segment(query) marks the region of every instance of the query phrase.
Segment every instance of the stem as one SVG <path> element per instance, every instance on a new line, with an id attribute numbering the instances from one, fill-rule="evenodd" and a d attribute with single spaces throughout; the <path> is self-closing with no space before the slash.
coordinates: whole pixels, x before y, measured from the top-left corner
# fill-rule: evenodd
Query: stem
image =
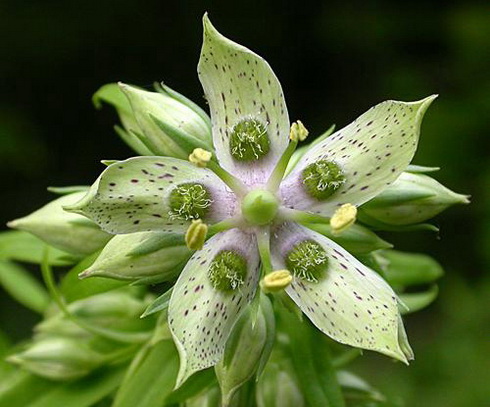
<path id="1" fill-rule="evenodd" d="M 237 218 L 229 218 L 214 224 L 208 227 L 208 229 L 207 238 L 211 237 L 216 234 L 220 232 L 228 230 L 239 226 L 240 220 Z"/>
<path id="2" fill-rule="evenodd" d="M 286 170 L 288 164 L 290 159 L 294 152 L 297 146 L 298 142 L 291 140 L 288 145 L 288 146 L 281 157 L 273 171 L 268 181 L 267 185 L 267 189 L 273 192 L 277 190 L 282 180 Z"/>
<path id="3" fill-rule="evenodd" d="M 244 184 L 238 179 L 231 174 L 214 161 L 209 161 L 207 167 L 217 175 L 237 196 L 241 197 L 246 194 L 246 188 Z"/>

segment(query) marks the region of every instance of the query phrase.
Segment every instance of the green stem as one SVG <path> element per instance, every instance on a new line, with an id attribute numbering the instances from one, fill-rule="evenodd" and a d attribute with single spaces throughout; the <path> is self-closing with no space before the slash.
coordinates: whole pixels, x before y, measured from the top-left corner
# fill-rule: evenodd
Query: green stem
<path id="1" fill-rule="evenodd" d="M 291 140 L 288 145 L 288 146 L 281 157 L 273 171 L 268 181 L 267 185 L 267 189 L 273 192 L 277 190 L 282 180 L 286 170 L 288 164 L 290 159 L 294 152 L 297 146 L 298 142 Z"/>

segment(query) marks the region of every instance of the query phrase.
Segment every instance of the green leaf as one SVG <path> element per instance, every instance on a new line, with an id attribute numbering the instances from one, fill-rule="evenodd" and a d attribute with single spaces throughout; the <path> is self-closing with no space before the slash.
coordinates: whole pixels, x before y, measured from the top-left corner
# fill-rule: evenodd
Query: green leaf
<path id="1" fill-rule="evenodd" d="M 161 295 L 156 299 L 149 305 L 141 316 L 141 318 L 144 318 L 155 313 L 162 311 L 168 308 L 173 288 L 174 287 L 172 287 L 163 294 Z"/>
<path id="2" fill-rule="evenodd" d="M 423 309 L 429 305 L 437 298 L 439 289 L 437 285 L 432 285 L 427 291 L 415 293 L 407 293 L 399 294 L 399 297 L 405 307 L 403 306 L 400 307 L 400 312 L 403 314 L 409 314 Z"/>
<path id="3" fill-rule="evenodd" d="M 407 286 L 432 283 L 441 277 L 445 273 L 439 263 L 431 257 L 423 254 L 402 252 L 394 250 L 387 250 L 381 254 L 389 262 L 385 270 L 385 276 L 389 283 L 395 286 Z"/>
<path id="4" fill-rule="evenodd" d="M 14 263 L 0 259 L 0 284 L 15 300 L 32 310 L 39 313 L 43 313 L 48 306 L 50 301 L 48 293 L 40 283 L 24 268 Z"/>
<path id="5" fill-rule="evenodd" d="M 178 370 L 178 356 L 175 347 L 171 341 L 161 341 L 151 346 L 145 345 L 134 359 L 116 395 L 113 407 L 160 407 L 164 405 L 165 398 L 171 393 L 174 387 Z"/>
<path id="6" fill-rule="evenodd" d="M 16 260 L 16 261 L 39 264 L 42 262 L 44 250 L 47 245 L 43 241 L 27 232 L 21 231 L 5 231 L 0 233 L 0 259 Z M 74 256 L 58 249 L 52 248 L 51 251 L 51 255 L 49 260 L 51 265 L 56 266 L 63 266 L 72 264 L 77 261 Z"/>

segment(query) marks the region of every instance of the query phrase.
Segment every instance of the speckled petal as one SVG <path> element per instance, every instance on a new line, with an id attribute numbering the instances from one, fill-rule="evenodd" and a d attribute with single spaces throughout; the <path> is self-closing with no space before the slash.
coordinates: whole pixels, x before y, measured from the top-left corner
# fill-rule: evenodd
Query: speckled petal
<path id="1" fill-rule="evenodd" d="M 205 14 L 204 19 L 204 41 L 198 67 L 198 71 L 210 108 L 214 146 L 221 166 L 249 185 L 264 183 L 288 144 L 289 128 L 290 124 L 281 85 L 268 63 L 250 50 L 224 37 L 214 28 Z M 229 138 L 234 125 L 245 119 L 256 119 L 266 126 L 270 144 L 270 151 L 257 161 L 241 162 L 234 159 L 230 153 Z"/>
<path id="2" fill-rule="evenodd" d="M 319 234 L 294 223 L 286 223 L 276 231 L 272 246 L 273 266 L 278 269 L 285 268 L 284 257 L 295 244 L 306 239 L 312 240 L 321 245 L 328 255 L 328 266 L 325 276 L 317 284 L 296 278 L 286 290 L 288 294 L 313 323 L 316 327 L 333 339 L 341 343 L 382 353 L 407 363 L 414 356 L 408 343 L 398 309 L 398 300 L 390 286 L 376 273 L 365 266 L 334 242 Z"/>
<path id="3" fill-rule="evenodd" d="M 169 196 L 176 187 L 183 184 L 194 183 L 202 185 L 209 193 L 212 202 L 204 219 L 205 223 L 213 223 L 229 217 L 234 213 L 236 206 L 236 200 L 233 194 L 223 182 L 210 170 L 199 168 L 188 162 L 177 159 L 165 157 L 135 157 L 127 160 L 114 163 L 107 168 L 93 185 L 85 197 L 76 204 L 65 208 L 65 210 L 81 214 L 93 220 L 104 230 L 110 233 L 119 234 L 147 231 L 174 232 L 184 232 L 190 224 L 190 220 L 179 219 L 172 215 L 169 203 Z"/>
<path id="4" fill-rule="evenodd" d="M 286 206 L 330 216 L 338 206 L 348 202 L 358 206 L 380 193 L 392 183 L 406 168 L 415 154 L 419 137 L 421 122 L 425 112 L 436 96 L 430 96 L 420 101 L 412 102 L 387 101 L 373 107 L 348 126 L 338 131 L 308 151 L 301 159 L 290 174 L 281 183 L 281 192 Z M 326 200 L 320 201 L 308 195 L 304 189 L 302 171 L 309 165 L 320 160 L 334 161 L 341 168 L 345 177 L 345 183 Z"/>
<path id="5" fill-rule="evenodd" d="M 194 372 L 207 368 L 216 364 L 222 357 L 227 339 L 241 311 L 253 297 L 257 286 L 259 275 L 259 257 L 256 242 L 253 234 L 247 234 L 237 229 L 233 229 L 218 234 L 209 240 L 201 251 L 196 252 L 191 258 L 181 274 L 173 290 L 169 308 L 169 325 L 180 356 L 180 369 L 177 382 L 178 387 Z M 242 286 L 234 291 L 226 292 L 216 290 L 208 278 L 208 269 L 215 256 L 223 250 L 233 250 L 244 255 L 247 261 L 247 272 L 245 280 Z"/>

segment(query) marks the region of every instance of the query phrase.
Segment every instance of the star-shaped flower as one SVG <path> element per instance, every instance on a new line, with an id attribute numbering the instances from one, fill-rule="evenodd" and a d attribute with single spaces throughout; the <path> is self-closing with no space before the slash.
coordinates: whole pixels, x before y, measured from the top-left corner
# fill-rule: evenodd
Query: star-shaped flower
<path id="1" fill-rule="evenodd" d="M 285 291 L 317 328 L 338 342 L 380 352 L 405 362 L 413 357 L 399 314 L 397 296 L 383 279 L 330 239 L 301 225 L 310 221 L 321 221 L 333 217 L 341 230 L 355 219 L 355 208 L 381 193 L 405 170 L 416 150 L 422 116 L 434 97 L 411 103 L 388 101 L 375 106 L 349 125 L 309 149 L 285 178 L 286 166 L 298 142 L 306 137 L 307 132 L 301 122 L 290 124 L 281 85 L 266 61 L 254 53 L 222 36 L 204 16 L 204 40 L 198 71 L 210 107 L 215 158 L 196 150 L 191 156 L 191 162 L 165 157 L 136 157 L 110 165 L 98 179 L 84 199 L 69 209 L 90 218 L 111 234 L 153 231 L 184 234 L 188 230 L 203 239 L 209 224 L 208 241 L 190 259 L 177 280 L 170 300 L 168 320 L 181 360 L 178 385 L 195 372 L 214 365 L 220 360 L 228 337 L 240 313 L 253 300 L 261 276 L 281 269 L 280 280 L 286 275 Z"/>

